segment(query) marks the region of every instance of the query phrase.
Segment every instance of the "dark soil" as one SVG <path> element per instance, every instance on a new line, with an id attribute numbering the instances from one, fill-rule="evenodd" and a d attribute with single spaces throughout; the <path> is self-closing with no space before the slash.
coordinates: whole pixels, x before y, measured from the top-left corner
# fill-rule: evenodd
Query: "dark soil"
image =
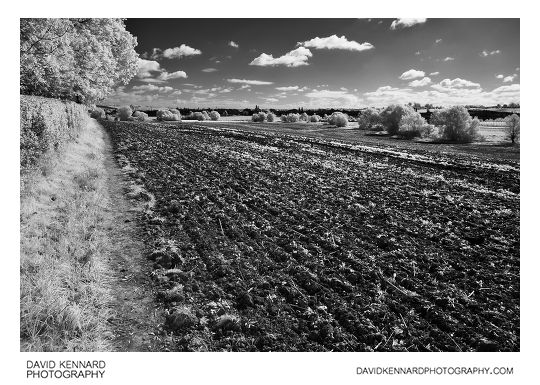
<path id="1" fill-rule="evenodd" d="M 203 127 L 196 125 L 170 125 L 123 122 L 103 122 L 111 136 L 116 155 L 135 171 L 131 174 L 157 201 L 139 220 L 149 252 L 158 302 L 166 312 L 161 339 L 167 343 L 166 349 L 182 351 L 224 350 L 250 351 L 519 351 L 519 161 L 487 159 L 456 151 L 441 154 L 416 147 L 329 142 L 326 138 Z"/>

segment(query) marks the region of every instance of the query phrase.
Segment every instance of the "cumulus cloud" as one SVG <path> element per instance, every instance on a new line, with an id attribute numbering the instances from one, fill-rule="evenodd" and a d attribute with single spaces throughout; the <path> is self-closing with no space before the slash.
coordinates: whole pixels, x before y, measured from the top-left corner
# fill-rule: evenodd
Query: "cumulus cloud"
<path id="1" fill-rule="evenodd" d="M 438 44 L 441 42 L 442 42 L 442 38 L 439 38 L 435 40 L 435 43 Z"/>
<path id="2" fill-rule="evenodd" d="M 417 55 L 421 55 L 421 51 L 417 51 L 416 50 L 415 55 L 419 56 Z"/>
<path id="3" fill-rule="evenodd" d="M 284 91 L 294 91 L 299 89 L 301 87 L 297 86 L 284 86 L 280 87 L 276 87 L 277 90 Z"/>
<path id="4" fill-rule="evenodd" d="M 405 71 L 401 76 L 400 74 L 399 79 L 404 80 L 410 80 L 424 77 L 425 76 L 425 72 L 423 71 L 413 69 L 409 69 L 411 70 Z"/>
<path id="5" fill-rule="evenodd" d="M 409 84 L 409 86 L 414 87 L 422 87 L 431 84 L 431 79 L 428 77 L 424 77 L 424 78 L 412 81 Z"/>
<path id="6" fill-rule="evenodd" d="M 151 72 L 158 72 L 162 71 L 160 65 L 157 61 L 143 59 L 139 59 L 138 64 L 139 66 L 138 70 L 137 77 L 142 78 L 150 77 L 152 76 Z"/>
<path id="7" fill-rule="evenodd" d="M 276 66 L 283 65 L 287 67 L 296 67 L 306 65 L 308 65 L 308 59 L 313 56 L 310 50 L 304 47 L 299 47 L 291 51 L 282 56 L 275 58 L 271 55 L 263 53 L 259 56 L 251 61 L 248 65 L 263 66 Z"/>
<path id="8" fill-rule="evenodd" d="M 278 102 L 279 100 L 279 99 L 271 97 L 266 97 L 268 98 L 263 98 L 268 102 Z"/>
<path id="9" fill-rule="evenodd" d="M 442 59 L 442 61 L 446 62 L 450 61 L 454 61 L 456 59 L 452 57 L 444 57 L 446 58 Z"/>
<path id="10" fill-rule="evenodd" d="M 162 87 L 151 84 L 144 84 L 146 85 L 135 86 L 131 88 L 136 92 L 151 92 L 166 93 L 171 92 L 175 89 L 169 86 L 164 86 Z"/>
<path id="11" fill-rule="evenodd" d="M 229 46 L 237 48 L 240 46 L 235 42 L 231 40 L 228 44 Z"/>
<path id="12" fill-rule="evenodd" d="M 431 76 L 435 76 L 441 74 L 437 71 L 435 72 L 433 72 L 429 74 Z"/>
<path id="13" fill-rule="evenodd" d="M 169 59 L 171 59 L 180 58 L 186 56 L 190 56 L 199 55 L 202 53 L 200 50 L 196 49 L 184 44 L 182 44 L 178 47 L 168 48 L 164 50 L 163 49 L 162 56 Z"/>
<path id="14" fill-rule="evenodd" d="M 500 74 L 496 75 L 496 78 L 499 79 L 503 79 L 504 77 L 504 75 L 503 74 Z"/>
<path id="15" fill-rule="evenodd" d="M 357 51 L 359 52 L 372 49 L 375 47 L 369 42 L 359 43 L 352 40 L 348 40 L 344 35 L 340 37 L 334 34 L 330 36 L 322 38 L 316 37 L 310 40 L 302 42 L 299 42 L 296 44 L 310 48 L 321 49 L 336 49 L 353 51 Z"/>
<path id="16" fill-rule="evenodd" d="M 498 50 L 488 51 L 484 50 L 480 53 L 480 57 L 481 56 L 485 57 L 494 55 L 502 53 L 501 52 L 501 51 L 497 49 Z"/>
<path id="17" fill-rule="evenodd" d="M 394 30 L 400 28 L 406 28 L 411 27 L 418 24 L 422 24 L 426 22 L 427 18 L 398 18 L 391 23 L 390 29 Z"/>
<path id="18" fill-rule="evenodd" d="M 441 91 L 459 90 L 474 89 L 481 89 L 481 84 L 477 83 L 464 79 L 458 78 L 451 80 L 447 78 L 439 83 L 431 86 L 435 89 Z"/>
<path id="19" fill-rule="evenodd" d="M 512 74 L 514 75 L 509 75 L 504 77 L 503 80 L 503 82 L 513 82 L 514 80 L 517 76 L 517 74 Z"/>
<path id="20" fill-rule="evenodd" d="M 266 85 L 273 84 L 273 82 L 263 81 L 257 80 L 253 80 L 241 79 L 233 78 L 231 79 L 227 79 L 228 82 L 233 83 L 237 83 L 247 85 Z"/>
<path id="21" fill-rule="evenodd" d="M 207 73 L 219 71 L 215 68 L 205 68 L 200 71 Z"/>
<path id="22" fill-rule="evenodd" d="M 158 79 L 165 81 L 172 79 L 183 78 L 187 78 L 187 76 L 186 72 L 182 71 L 179 71 L 181 70 L 170 73 L 169 73 L 166 71 L 162 72 L 158 77 Z"/>

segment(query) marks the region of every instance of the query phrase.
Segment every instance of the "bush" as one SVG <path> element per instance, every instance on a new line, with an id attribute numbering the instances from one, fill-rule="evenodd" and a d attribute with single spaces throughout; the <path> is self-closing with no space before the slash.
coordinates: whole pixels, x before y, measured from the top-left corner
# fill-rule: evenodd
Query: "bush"
<path id="1" fill-rule="evenodd" d="M 132 109 L 128 106 L 123 106 L 118 109 L 117 114 L 120 120 L 123 121 L 127 121 L 130 116 L 132 115 Z"/>
<path id="2" fill-rule="evenodd" d="M 387 132 L 391 135 L 397 134 L 399 130 L 399 126 L 402 116 L 406 115 L 411 114 L 416 111 L 410 106 L 406 105 L 394 105 L 396 104 L 387 106 L 380 114 L 381 124 L 385 127 Z"/>
<path id="3" fill-rule="evenodd" d="M 132 117 L 133 117 L 135 121 L 145 121 L 149 120 L 148 115 L 145 113 L 141 111 L 135 111 L 134 113 L 133 111 Z"/>
<path id="4" fill-rule="evenodd" d="M 299 116 L 300 121 L 304 121 L 307 122 L 309 121 L 309 117 L 307 113 L 303 112 L 304 113 L 300 114 L 300 118 Z"/>
<path id="5" fill-rule="evenodd" d="M 255 122 L 263 122 L 266 120 L 267 116 L 267 114 L 263 112 L 259 112 L 252 115 L 252 121 Z"/>
<path id="6" fill-rule="evenodd" d="M 20 95 L 20 166 L 22 171 L 36 164 L 38 160 L 44 153 L 61 148 L 67 142 L 73 140 L 77 137 L 88 116 L 87 110 L 85 106 L 71 102 L 64 102 L 59 100 L 33 96 L 28 96 Z"/>
<path id="7" fill-rule="evenodd" d="M 103 109 L 96 107 L 90 113 L 90 117 L 96 119 L 104 119 L 106 116 L 105 112 Z"/>
<path id="8" fill-rule="evenodd" d="M 338 127 L 346 127 L 348 122 L 348 117 L 346 114 L 339 112 L 334 112 L 328 119 L 328 123 L 332 125 L 334 125 Z"/>
<path id="9" fill-rule="evenodd" d="M 276 119 L 276 115 L 274 113 L 270 112 L 268 113 L 266 118 L 268 122 L 274 122 Z"/>
<path id="10" fill-rule="evenodd" d="M 321 119 L 322 118 L 318 115 L 315 114 L 311 116 L 310 115 L 309 122 L 311 122 L 315 123 L 320 121 Z"/>
<path id="11" fill-rule="evenodd" d="M 175 109 L 161 109 L 157 111 L 156 116 L 157 120 L 160 121 L 181 121 L 181 115 L 179 111 Z"/>
<path id="12" fill-rule="evenodd" d="M 434 111 L 431 117 L 431 123 L 440 128 L 442 139 L 455 142 L 464 143 L 469 143 L 478 137 L 478 130 L 479 122 L 478 118 L 472 119 L 466 108 L 462 106 L 455 106 L 444 109 Z"/>
<path id="13" fill-rule="evenodd" d="M 209 114 L 210 119 L 213 121 L 218 121 L 220 118 L 220 114 L 216 111 L 211 111 Z"/>
<path id="14" fill-rule="evenodd" d="M 505 120 L 505 129 L 508 140 L 509 138 L 513 144 L 514 142 L 515 144 L 516 140 L 519 140 L 520 132 L 520 118 L 517 114 L 513 114 L 511 115 L 506 117 Z"/>
<path id="15" fill-rule="evenodd" d="M 290 113 L 286 115 L 282 115 L 281 118 L 282 122 L 292 123 L 297 122 L 300 120 L 300 115 L 295 113 Z"/>
<path id="16" fill-rule="evenodd" d="M 368 108 L 361 113 L 357 120 L 360 129 L 365 130 L 374 130 L 381 127 L 381 118 L 377 110 L 372 108 Z"/>
<path id="17" fill-rule="evenodd" d="M 210 120 L 210 116 L 209 116 L 207 111 L 202 111 L 202 114 L 204 118 L 204 120 Z"/>
<path id="18" fill-rule="evenodd" d="M 424 118 L 417 112 L 408 113 L 401 117 L 398 134 L 403 137 L 407 138 L 424 137 L 430 135 L 433 130 L 433 126 L 428 124 Z"/>

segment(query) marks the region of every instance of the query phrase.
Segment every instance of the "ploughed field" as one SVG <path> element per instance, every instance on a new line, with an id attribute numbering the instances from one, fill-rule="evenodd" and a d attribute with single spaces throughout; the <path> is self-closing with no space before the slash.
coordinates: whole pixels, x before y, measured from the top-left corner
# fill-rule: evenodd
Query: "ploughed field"
<path id="1" fill-rule="evenodd" d="M 305 351 L 519 351 L 519 163 L 515 161 L 489 161 L 466 154 L 425 152 L 392 146 L 372 146 L 275 133 L 253 132 L 192 124 L 166 124 L 123 122 L 103 122 L 110 133 L 119 162 L 135 184 L 129 196 L 146 203 L 140 223 L 154 252 L 148 256 L 153 262 L 157 296 L 167 315 L 160 335 L 166 350 Z"/>

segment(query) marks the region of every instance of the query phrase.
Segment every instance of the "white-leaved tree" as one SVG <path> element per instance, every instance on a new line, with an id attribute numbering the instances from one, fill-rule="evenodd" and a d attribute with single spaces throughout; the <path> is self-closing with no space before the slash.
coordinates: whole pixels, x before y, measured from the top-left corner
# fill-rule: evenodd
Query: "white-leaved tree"
<path id="1" fill-rule="evenodd" d="M 74 19 L 43 18 L 39 19 L 20 19 L 20 93 L 71 100 L 81 103 L 91 103 L 103 99 L 119 85 L 126 84 L 138 71 L 138 55 L 135 50 L 138 41 L 126 29 L 122 19 L 101 18 Z"/>

